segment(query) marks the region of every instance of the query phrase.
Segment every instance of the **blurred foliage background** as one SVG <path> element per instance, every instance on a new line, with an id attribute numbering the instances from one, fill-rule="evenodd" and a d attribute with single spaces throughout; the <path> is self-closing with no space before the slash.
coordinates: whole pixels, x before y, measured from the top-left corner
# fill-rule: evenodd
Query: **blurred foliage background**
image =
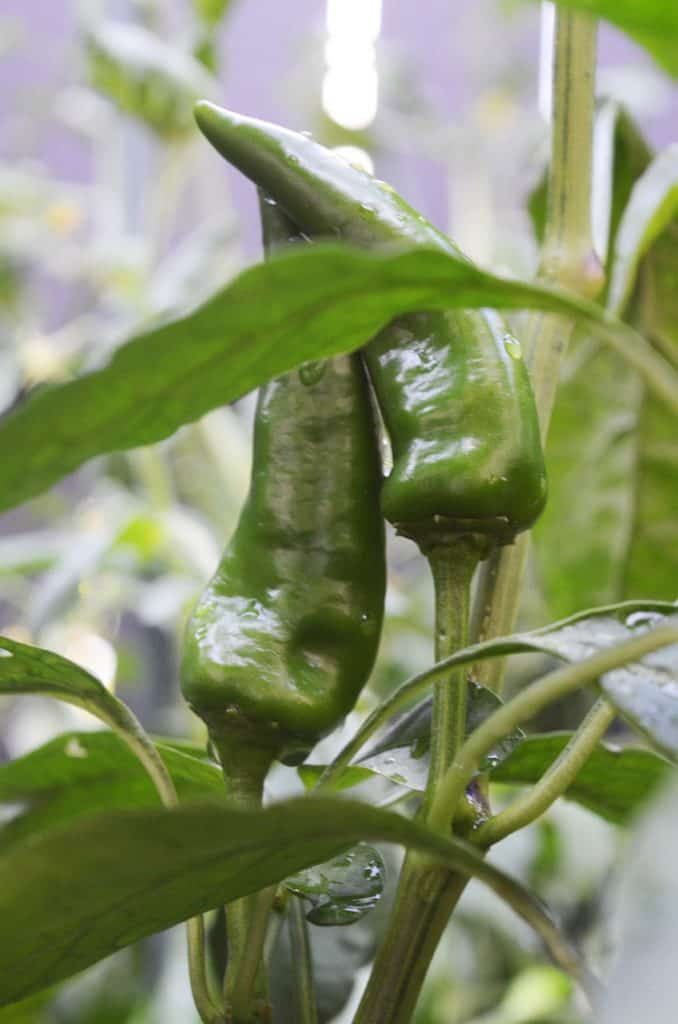
<path id="1" fill-rule="evenodd" d="M 192 125 L 192 100 L 203 95 L 245 112 L 304 129 L 377 171 L 481 263 L 516 274 L 532 274 L 537 252 L 525 200 L 542 173 L 549 133 L 543 112 L 548 83 L 540 68 L 540 10 L 519 0 L 411 4 L 406 0 L 109 0 L 4 0 L 0 22 L 0 413 L 9 410 L 31 388 L 44 387 L 102 363 L 133 325 L 189 308 L 259 255 L 254 191 L 221 163 Z M 158 446 L 98 459 L 41 498 L 7 515 L 0 526 L 0 628 L 5 634 L 53 649 L 87 667 L 131 704 L 149 730 L 161 735 L 202 737 L 178 694 L 177 654 L 186 613 L 215 566 L 247 490 L 252 398 L 213 412 Z M 417 1024 L 580 1022 L 581 1010 L 566 978 L 544 964 L 534 939 L 499 903 L 471 885 L 436 959 Z M 194 1020 L 180 933 L 171 931 L 123 952 L 42 997 L 0 1012 L 0 1024 L 170 1024 Z M 573 805 L 561 804 L 539 824 L 499 845 L 502 866 L 538 887 L 596 959 L 605 959 L 607 892 L 619 842 L 612 828 Z M 431 589 L 425 565 L 411 543 L 391 537 L 387 622 L 374 682 L 359 711 L 431 659 Z M 655 145 L 668 141 L 676 95 L 665 77 L 623 37 L 605 26 L 601 33 L 600 91 L 623 101 Z M 96 727 L 82 712 L 36 699 L 0 703 L 0 758 L 17 757 L 66 729 Z M 535 573 L 525 599 L 523 625 L 548 622 L 549 607 Z M 300 787 L 294 771 L 281 768 L 271 782 L 276 794 Z M 565 707 L 548 725 L 563 726 L 582 711 Z M 513 684 L 542 667 L 533 660 Z"/>

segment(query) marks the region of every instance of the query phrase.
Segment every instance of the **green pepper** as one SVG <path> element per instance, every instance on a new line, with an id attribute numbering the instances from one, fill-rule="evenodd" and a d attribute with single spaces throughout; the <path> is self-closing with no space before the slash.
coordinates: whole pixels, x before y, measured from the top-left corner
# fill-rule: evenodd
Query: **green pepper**
<path id="1" fill-rule="evenodd" d="M 536 410 L 519 342 L 508 332 L 497 314 L 483 310 L 423 311 L 396 318 L 367 347 L 364 354 L 393 450 L 394 468 L 382 491 L 382 511 L 400 532 L 415 539 L 425 552 L 463 535 L 483 558 L 497 544 L 511 543 L 516 534 L 532 525 L 542 510 L 546 495 L 546 483 Z M 234 114 L 203 101 L 195 109 L 200 129 L 223 156 L 273 196 L 308 236 L 337 236 L 367 248 L 392 243 L 432 247 L 460 256 L 456 246 L 385 184 L 354 167 L 308 137 L 270 124 Z"/>
<path id="2" fill-rule="evenodd" d="M 377 433 L 367 377 L 359 357 L 354 355 L 308 364 L 260 389 L 255 417 L 251 485 L 239 522 L 212 581 L 208 584 L 188 625 L 181 678 L 184 695 L 215 737 L 270 747 L 272 754 L 294 762 L 351 710 L 373 667 L 380 635 L 385 589 L 384 528 L 378 501 L 382 478 Z M 301 236 L 272 201 L 263 201 L 262 218 L 266 251 Z"/>

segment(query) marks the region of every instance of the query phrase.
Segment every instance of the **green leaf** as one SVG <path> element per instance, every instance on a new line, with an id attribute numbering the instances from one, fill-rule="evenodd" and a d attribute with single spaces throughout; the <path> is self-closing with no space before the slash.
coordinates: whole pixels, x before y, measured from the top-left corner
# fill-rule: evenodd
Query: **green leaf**
<path id="1" fill-rule="evenodd" d="M 630 35 L 632 39 L 642 46 L 673 76 L 678 76 L 678 9 L 672 0 L 556 0 L 558 5 L 586 12 L 609 21 L 616 25 Z"/>
<path id="2" fill-rule="evenodd" d="M 312 908 L 307 914 L 307 920 L 313 924 L 325 926 L 354 924 L 376 906 L 383 892 L 385 867 L 380 854 L 371 845 L 360 843 L 352 849 L 326 863 L 314 865 L 285 880 L 286 888 L 309 902 Z"/>
<path id="3" fill-rule="evenodd" d="M 116 950 L 189 917 L 278 882 L 311 865 L 327 861 L 365 839 L 407 845 L 460 872 L 473 874 L 505 899 L 538 930 L 561 965 L 582 977 L 580 961 L 531 895 L 465 844 L 428 831 L 425 827 L 394 814 L 351 801 L 307 796 L 254 813 L 216 805 L 184 806 L 166 810 L 126 811 L 85 818 L 13 845 L 0 855 L 0 1006 L 14 1001 L 76 972 Z"/>
<path id="4" fill-rule="evenodd" d="M 622 825 L 629 821 L 670 775 L 671 767 L 668 762 L 650 751 L 633 748 L 617 749 L 600 744 L 580 771 L 575 781 L 564 794 L 569 799 L 575 801 L 611 823 Z M 508 758 L 492 770 L 492 781 L 529 785 L 537 782 L 566 746 L 573 733 L 560 732 L 525 737 Z"/>
<path id="5" fill-rule="evenodd" d="M 432 697 L 427 697 L 413 708 L 394 718 L 380 736 L 366 748 L 359 760 L 359 766 L 387 778 L 396 783 L 417 791 L 424 791 L 429 771 L 432 703 Z M 468 701 L 466 727 L 466 736 L 474 731 L 477 726 L 502 703 L 499 697 L 487 688 L 471 683 L 468 687 Z M 509 755 L 522 736 L 522 731 L 507 737 L 488 754 L 482 767 L 486 769 L 497 764 Z"/>
<path id="6" fill-rule="evenodd" d="M 9 843 L 37 834 L 82 815 L 122 809 L 158 807 L 159 800 L 155 787 L 136 758 L 117 735 L 104 731 L 63 734 L 22 758 L 0 765 L 0 820 L 6 822 L 0 833 L 0 840 L 4 849 Z M 165 745 L 155 745 L 175 785 L 180 800 L 198 799 L 202 796 L 213 797 L 225 793 L 221 772 L 216 766 Z"/>
<path id="7" fill-rule="evenodd" d="M 583 326 L 576 332 L 563 365 L 558 396 L 549 428 L 547 458 L 550 498 L 533 534 L 539 576 L 551 616 L 566 616 L 579 608 L 614 601 L 624 596 L 624 566 L 634 512 L 636 458 L 636 419 L 644 388 L 636 373 L 614 352 L 598 343 Z M 608 267 L 615 246 L 620 222 L 634 183 L 651 161 L 651 152 L 629 116 L 616 102 L 606 99 L 597 108 L 594 126 L 594 236 L 599 254 Z M 530 208 L 538 230 L 543 224 L 546 206 L 545 180 L 532 196 Z M 564 523 L 575 543 L 563 542 Z M 651 586 L 640 591 L 655 593 Z M 660 590 L 656 596 L 671 596 Z"/>
<path id="8" fill-rule="evenodd" d="M 636 373 L 615 354 L 580 334 L 569 355 L 550 430 L 547 454 L 550 490 L 549 504 L 535 531 L 536 553 L 548 603 L 554 615 L 566 614 L 583 605 L 649 593 L 670 600 L 678 594 L 678 521 L 674 514 L 678 493 L 678 454 L 674 445 L 676 414 L 649 392 Z M 631 315 L 670 364 L 678 367 L 678 220 L 674 214 L 678 203 L 678 147 L 672 147 L 654 161 L 634 187 L 616 234 L 608 302 L 620 313 L 637 283 Z M 577 539 L 577 544 L 561 544 L 563 522 Z"/>
<path id="9" fill-rule="evenodd" d="M 659 154 L 635 184 L 620 222 L 613 254 L 611 278 L 607 303 L 608 309 L 619 315 L 623 312 L 630 298 L 641 259 L 678 213 L 678 144 L 674 144 Z"/>
<path id="10" fill-rule="evenodd" d="M 105 21 L 88 32 L 85 42 L 89 78 L 93 86 L 102 92 L 122 110 L 144 121 L 159 135 L 170 139 L 194 133 L 193 106 L 198 97 L 215 93 L 215 82 L 192 56 L 169 45 L 141 26 L 123 22 Z"/>
<path id="11" fill-rule="evenodd" d="M 50 651 L 22 643 L 0 636 L 0 695 L 41 695 L 55 698 L 84 709 L 116 731 L 144 767 L 164 802 L 173 802 L 176 798 L 172 783 L 156 750 L 140 724 L 128 707 L 105 688 L 96 678 L 76 664 Z"/>
<path id="12" fill-rule="evenodd" d="M 286 372 L 308 360 L 350 351 L 360 346 L 394 316 L 415 309 L 460 306 L 538 307 L 588 318 L 591 329 L 649 373 L 657 389 L 678 408 L 678 378 L 634 332 L 606 318 L 598 306 L 554 289 L 498 278 L 448 254 L 424 249 L 389 255 L 314 244 L 295 248 L 251 269 L 185 317 L 142 332 L 117 351 L 106 367 L 37 394 L 0 424 L 0 511 L 34 496 L 94 455 L 155 442 L 215 407 L 237 399 L 266 380 Z"/>
<path id="13" fill-rule="evenodd" d="M 669 602 L 629 601 L 583 611 L 563 620 L 530 632 L 513 634 L 476 644 L 458 651 L 403 683 L 368 716 L 328 768 L 323 784 L 328 787 L 341 786 L 345 770 L 372 737 L 402 709 L 409 707 L 417 696 L 423 693 L 438 681 L 443 681 L 451 668 L 474 664 L 485 659 L 529 652 L 542 652 L 567 661 L 575 662 L 631 639 L 639 631 L 646 631 L 658 624 L 673 624 L 663 617 L 676 615 L 677 605 Z M 636 672 L 638 666 L 632 665 L 608 675 L 621 678 L 626 671 Z M 678 661 L 675 651 L 670 647 L 675 663 L 675 674 L 678 678 Z M 649 662 L 645 660 L 640 663 L 640 671 L 645 672 Z M 648 666 L 646 675 L 653 675 L 653 670 Z"/>

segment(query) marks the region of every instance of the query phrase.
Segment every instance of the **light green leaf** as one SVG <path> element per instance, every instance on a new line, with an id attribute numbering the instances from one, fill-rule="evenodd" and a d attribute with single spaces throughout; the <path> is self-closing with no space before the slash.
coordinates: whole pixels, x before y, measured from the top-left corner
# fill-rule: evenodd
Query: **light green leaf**
<path id="1" fill-rule="evenodd" d="M 607 304 L 609 310 L 619 315 L 623 312 L 630 298 L 641 259 L 674 218 L 678 210 L 678 144 L 673 144 L 660 153 L 634 185 L 631 195 L 620 222 L 613 254 L 609 292 Z"/>
<path id="2" fill-rule="evenodd" d="M 532 306 L 587 318 L 592 330 L 648 374 L 659 393 L 678 409 L 678 376 L 637 334 L 609 319 L 598 306 L 552 288 L 502 279 L 484 272 L 464 260 L 439 251 L 417 250 L 394 254 L 355 251 L 342 246 L 300 246 L 250 269 L 186 317 L 142 332 L 117 351 L 110 363 L 100 370 L 35 395 L 0 425 L 0 510 L 32 497 L 91 457 L 106 452 L 155 442 L 211 409 L 237 399 L 269 378 L 281 375 L 308 360 L 354 350 L 394 316 L 415 309 L 484 306 L 520 308 Z"/>
<path id="3" fill-rule="evenodd" d="M 35 835 L 83 815 L 115 810 L 154 807 L 160 805 L 156 789 L 139 763 L 119 737 L 109 731 L 63 734 L 22 758 L 0 765 L 0 821 L 6 822 L 0 833 L 0 844 L 5 849 L 9 843 Z M 217 797 L 225 793 L 221 771 L 215 765 L 157 742 L 156 747 L 174 783 L 180 800 L 198 799 L 202 796 Z"/>
<path id="4" fill-rule="evenodd" d="M 677 606 L 669 602 L 631 601 L 580 612 L 568 618 L 536 630 L 494 639 L 464 648 L 403 683 L 369 715 L 327 769 L 321 785 L 341 788 L 344 771 L 365 746 L 368 740 L 389 722 L 401 709 L 410 707 L 415 698 L 445 678 L 447 672 L 452 668 L 473 664 L 486 659 L 521 653 L 541 652 L 569 662 L 585 659 L 606 648 L 614 647 L 657 625 L 673 625 L 669 617 L 676 616 Z M 622 682 L 630 675 L 654 678 L 656 674 L 649 659 L 644 659 L 637 665 L 630 665 L 609 674 L 604 679 Z M 662 670 L 670 663 L 673 677 L 678 680 L 678 649 L 670 646 Z M 642 730 L 649 734 L 645 723 Z"/>
<path id="5" fill-rule="evenodd" d="M 168 810 L 126 811 L 86 818 L 15 844 L 0 855 L 0 1005 L 18 1000 L 97 961 L 113 951 L 196 914 L 278 882 L 311 865 L 327 861 L 365 839 L 407 845 L 450 867 L 478 878 L 511 904 L 539 933 L 561 965 L 587 984 L 588 978 L 577 955 L 530 894 L 461 841 L 446 838 L 400 816 L 356 802 L 308 796 L 254 813 L 216 805 L 182 806 Z"/>
<path id="6" fill-rule="evenodd" d="M 194 132 L 193 106 L 198 96 L 215 94 L 215 82 L 206 72 L 202 65 L 189 55 L 166 43 L 156 35 L 141 26 L 130 23 L 105 21 L 90 29 L 85 40 L 89 77 L 92 83 L 123 111 L 141 119 L 160 135 L 168 138 L 185 136 Z"/>
<path id="7" fill-rule="evenodd" d="M 672 0 L 556 0 L 559 6 L 580 10 L 612 22 L 631 36 L 635 41 L 646 49 L 674 77 L 678 76 L 678 9 Z"/>
<path id="8" fill-rule="evenodd" d="M 671 764 L 650 751 L 634 748 L 617 749 L 600 744 L 580 771 L 576 779 L 564 795 L 614 824 L 623 825 L 631 819 L 669 776 L 671 772 Z M 555 760 L 571 739 L 572 733 L 560 732 L 525 737 L 508 758 L 491 771 L 493 781 L 528 785 L 536 783 Z"/>

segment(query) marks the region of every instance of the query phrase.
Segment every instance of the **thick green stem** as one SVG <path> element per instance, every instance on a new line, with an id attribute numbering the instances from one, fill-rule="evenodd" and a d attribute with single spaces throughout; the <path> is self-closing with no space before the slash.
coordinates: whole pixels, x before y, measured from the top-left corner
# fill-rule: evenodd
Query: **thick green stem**
<path id="1" fill-rule="evenodd" d="M 428 555 L 433 577 L 435 596 L 435 658 L 436 662 L 466 647 L 468 639 L 469 600 L 471 580 L 479 559 L 475 545 L 461 541 L 451 547 L 436 547 Z M 466 671 L 461 667 L 452 670 L 434 686 L 432 716 L 430 766 L 422 813 L 425 819 L 433 796 L 439 783 L 445 775 L 457 749 L 463 744 L 465 734 L 467 696 Z"/>
<path id="2" fill-rule="evenodd" d="M 308 928 L 301 899 L 292 896 L 288 910 L 288 924 L 295 984 L 296 1022 L 300 1024 L 316 1024 L 318 1020 L 314 984 L 312 954 L 308 933 Z"/>
<path id="3" fill-rule="evenodd" d="M 604 650 L 585 660 L 554 671 L 522 690 L 509 702 L 500 706 L 472 733 L 456 756 L 435 796 L 429 819 L 432 826 L 442 831 L 451 819 L 468 782 L 472 779 L 483 759 L 497 743 L 550 704 L 584 687 L 606 673 L 632 662 L 661 647 L 678 642 L 678 626 L 661 626 L 613 648 Z"/>
<path id="4" fill-rule="evenodd" d="M 603 273 L 595 252 L 592 234 L 591 202 L 593 128 L 595 89 L 596 22 L 587 14 L 558 7 L 556 15 L 555 48 L 553 71 L 552 145 L 548 176 L 548 207 L 539 277 L 546 282 L 563 286 L 587 298 L 595 298 L 603 284 Z M 515 625 L 527 558 L 528 534 L 522 534 L 511 547 L 501 549 L 492 555 L 482 570 L 474 618 L 478 631 L 474 639 L 480 641 L 510 633 Z M 528 322 L 526 351 L 544 444 L 546 439 L 557 390 L 561 366 L 574 325 L 572 320 L 558 315 L 534 313 Z M 497 692 L 502 690 L 505 660 L 485 664 L 479 672 L 479 681 Z"/>
<path id="5" fill-rule="evenodd" d="M 266 1014 L 267 990 L 263 957 L 263 949 L 268 918 L 275 891 L 269 889 L 234 901 L 226 906 L 228 958 L 224 989 L 229 1022 L 233 1024 L 249 1024 Z M 272 749 L 254 744 L 249 736 L 241 737 L 228 731 L 210 730 L 210 737 L 218 752 L 229 797 L 241 809 L 259 810 L 262 803 L 264 782 L 273 758 Z"/>
<path id="6" fill-rule="evenodd" d="M 405 860 L 386 937 L 377 957 L 356 1018 L 356 1024 L 405 1024 L 410 1020 L 441 935 L 468 880 L 438 865 L 433 865 L 414 854 L 408 854 Z M 471 580 L 479 559 L 474 541 L 461 539 L 452 547 L 436 547 L 428 554 L 434 581 L 436 610 L 435 635 L 435 654 L 438 661 L 465 647 L 468 639 L 469 596 Z M 431 760 L 426 792 L 420 814 L 426 820 L 438 789 L 465 737 L 467 693 L 466 673 L 462 667 L 448 671 L 434 686 L 431 738 Z"/>
<path id="7" fill-rule="evenodd" d="M 604 699 L 600 699 L 590 711 L 565 748 L 543 776 L 525 795 L 516 800 L 502 812 L 484 823 L 472 836 L 473 842 L 483 847 L 489 846 L 531 823 L 543 814 L 570 786 L 605 734 L 616 715 L 615 709 Z"/>

